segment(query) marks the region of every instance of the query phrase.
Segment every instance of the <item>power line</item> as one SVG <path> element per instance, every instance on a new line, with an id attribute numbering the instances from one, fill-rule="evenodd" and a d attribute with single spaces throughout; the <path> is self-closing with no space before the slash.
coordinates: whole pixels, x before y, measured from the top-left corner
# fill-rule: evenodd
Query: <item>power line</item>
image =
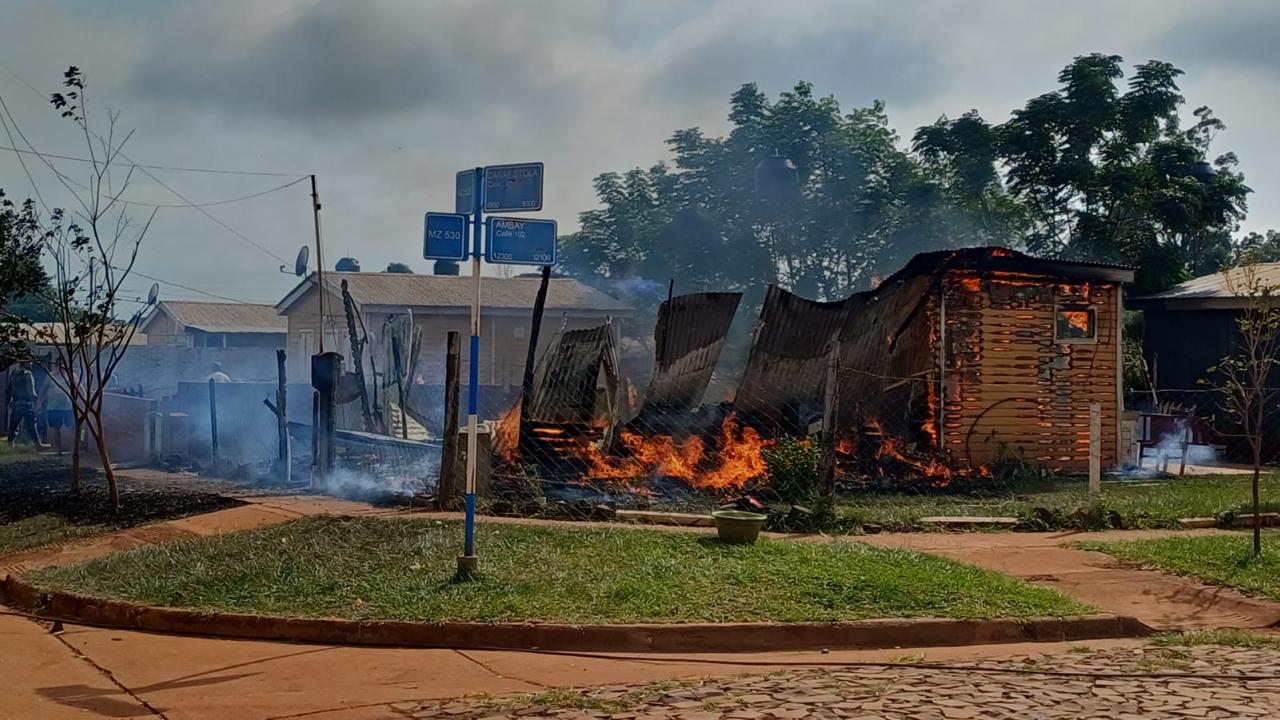
<path id="1" fill-rule="evenodd" d="M 240 304 L 249 305 L 258 304 L 260 303 L 252 303 L 241 299 L 214 293 L 197 288 L 143 273 L 133 268 L 130 273 L 152 281 L 186 290 L 205 296 Z"/>
<path id="2" fill-rule="evenodd" d="M 140 207 L 174 209 L 209 207 L 231 204 L 252 199 L 280 191 L 306 180 L 310 176 L 304 175 L 281 185 L 250 194 L 221 200 L 198 203 L 154 203 L 131 200 L 123 197 L 119 199 L 121 203 Z M 71 158 L 50 153 L 25 151 L 10 147 L 0 146 L 0 150 L 8 150 L 19 154 L 19 161 L 26 171 L 26 166 L 21 159 L 21 155 L 26 154 L 51 158 L 79 160 L 79 158 Z M 67 181 L 87 191 L 91 190 L 87 185 L 66 176 Z M 8 123 L 4 122 L 4 117 L 0 115 L 0 122 L 8 135 Z M 38 197 L 40 192 L 34 183 L 29 171 L 27 171 L 28 178 L 32 183 Z M 139 168 L 143 166 L 131 165 Z"/>
<path id="3" fill-rule="evenodd" d="M 287 264 L 287 260 L 241 233 L 228 225 L 154 175 L 149 169 L 136 163 L 117 147 L 115 151 L 117 155 L 139 170 L 153 181 L 179 198 L 186 204 L 181 207 L 192 207 L 229 232 L 278 261 Z M 79 183 L 61 173 L 45 154 L 37 150 L 21 130 L 1 94 L 0 97 L 0 107 L 8 117 L 9 121 L 33 154 L 37 156 L 64 184 Z M 103 142 L 107 142 L 101 135 L 86 128 L 86 131 Z"/>
<path id="4" fill-rule="evenodd" d="M 138 168 L 173 171 L 212 174 L 239 175 L 276 177 L 297 177 L 299 173 L 270 172 L 262 171 L 247 171 L 216 169 L 131 163 Z M 38 153 L 12 146 L 0 146 L 0 150 L 5 150 L 21 154 L 33 155 L 38 154 L 61 160 L 88 163 L 102 162 L 88 158 L 43 152 Z"/>

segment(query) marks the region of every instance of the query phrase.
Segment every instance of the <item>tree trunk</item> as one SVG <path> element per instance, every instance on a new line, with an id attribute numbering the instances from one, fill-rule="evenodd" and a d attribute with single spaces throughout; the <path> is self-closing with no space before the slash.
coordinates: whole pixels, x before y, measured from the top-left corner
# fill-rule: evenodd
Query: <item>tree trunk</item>
<path id="1" fill-rule="evenodd" d="M 90 432 L 94 439 L 95 445 L 107 484 L 110 504 L 114 511 L 119 511 L 121 507 L 117 479 L 111 464 L 109 454 L 101 424 L 100 418 L 90 418 Z"/>

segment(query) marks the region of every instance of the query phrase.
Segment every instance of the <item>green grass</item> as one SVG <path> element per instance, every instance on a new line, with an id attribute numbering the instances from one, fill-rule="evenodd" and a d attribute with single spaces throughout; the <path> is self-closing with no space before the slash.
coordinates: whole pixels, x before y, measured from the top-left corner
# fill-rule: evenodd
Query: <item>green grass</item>
<path id="1" fill-rule="evenodd" d="M 1184 647 L 1208 645 L 1214 645 L 1253 649 L 1271 649 L 1280 650 L 1280 634 L 1269 634 L 1237 629 L 1206 629 L 1156 635 L 1149 640 L 1154 645 L 1166 647 Z"/>
<path id="2" fill-rule="evenodd" d="M 95 524 L 73 524 L 62 518 L 51 515 L 39 515 L 0 525 L 0 556 L 63 540 L 91 535 L 110 530 L 108 526 Z"/>
<path id="3" fill-rule="evenodd" d="M 930 516 L 1009 516 L 1022 519 L 1022 529 L 1047 529 L 1053 527 L 1091 526 L 1091 518 L 1071 518 L 1071 514 L 1092 504 L 1084 478 L 1058 478 L 1011 484 L 1007 486 L 967 492 L 961 487 L 945 490 L 922 488 L 920 493 L 896 493 L 874 492 L 841 495 L 837 500 L 837 513 L 861 525 L 872 523 L 890 530 L 920 529 L 919 518 Z M 1250 495 L 1250 478 L 1246 475 L 1211 475 L 1139 482 L 1104 482 L 1100 502 L 1102 509 L 1117 512 L 1125 527 L 1142 528 L 1175 527 L 1181 517 L 1214 517 L 1246 511 Z M 1264 510 L 1280 510 L 1280 477 L 1269 474 L 1262 477 L 1261 494 Z M 1047 525 L 1034 515 L 1037 507 L 1051 511 Z"/>
<path id="4" fill-rule="evenodd" d="M 472 582 L 451 582 L 462 534 L 459 523 L 410 519 L 311 518 L 259 530 L 161 545 L 106 557 L 73 567 L 38 571 L 30 576 L 41 586 L 168 606 L 265 614 L 440 621 L 542 621 L 608 623 L 639 622 L 832 621 L 887 617 L 946 617 L 961 618 L 1063 616 L 1089 612 L 1088 607 L 1048 590 L 1002 575 L 923 554 L 873 547 L 851 541 L 823 543 L 765 539 L 753 546 L 722 545 L 707 534 L 640 530 L 481 524 L 477 534 L 482 576 Z"/>
<path id="5" fill-rule="evenodd" d="M 22 460 L 26 460 L 34 458 L 38 456 L 37 452 L 31 445 L 16 445 L 0 438 L 0 464 Z"/>
<path id="6" fill-rule="evenodd" d="M 1253 557 L 1250 535 L 1243 533 L 1239 534 L 1181 537 L 1134 541 L 1080 543 L 1082 548 L 1104 552 L 1126 561 L 1235 588 L 1250 594 L 1280 601 L 1280 535 L 1269 532 L 1263 535 L 1263 554 L 1259 557 Z"/>

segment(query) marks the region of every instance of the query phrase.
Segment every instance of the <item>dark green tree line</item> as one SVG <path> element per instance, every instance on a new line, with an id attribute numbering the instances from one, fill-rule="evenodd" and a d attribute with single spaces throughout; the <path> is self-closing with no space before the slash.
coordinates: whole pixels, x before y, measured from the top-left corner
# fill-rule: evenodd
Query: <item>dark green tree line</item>
<path id="1" fill-rule="evenodd" d="M 676 131 L 668 140 L 672 161 L 597 177 L 594 185 L 601 207 L 580 214 L 581 230 L 563 240 L 564 267 L 569 274 L 618 280 L 675 278 L 681 289 L 749 289 L 776 282 L 806 296 L 834 298 L 868 287 L 921 251 L 979 245 L 1007 245 L 1043 256 L 1124 262 L 1139 267 L 1138 291 L 1161 289 L 1189 275 L 1217 270 L 1230 254 L 1231 235 L 1245 211 L 1246 188 L 1232 152 L 1212 158 L 1212 177 L 1203 171 L 1215 135 L 1225 126 L 1207 107 L 1195 110 L 1186 129 L 1179 114 L 1185 102 L 1175 83 L 1182 71 L 1158 60 L 1138 65 L 1124 86 L 1121 57 L 1095 54 L 1076 58 L 1059 75 L 1060 88 L 1030 100 L 1005 123 L 992 125 L 975 110 L 918 129 L 907 148 L 890 125 L 883 102 L 845 112 L 834 97 L 818 97 L 806 82 L 772 100 L 750 83 L 731 96 L 728 135 L 711 138 L 697 128 Z M 755 186 L 754 167 L 775 152 L 795 162 L 799 187 L 793 199 L 763 198 Z"/>

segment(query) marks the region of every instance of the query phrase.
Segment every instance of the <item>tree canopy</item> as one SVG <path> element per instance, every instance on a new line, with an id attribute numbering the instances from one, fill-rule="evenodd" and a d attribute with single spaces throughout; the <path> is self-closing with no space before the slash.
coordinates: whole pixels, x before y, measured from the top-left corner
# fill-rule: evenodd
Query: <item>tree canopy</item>
<path id="1" fill-rule="evenodd" d="M 49 308 L 37 298 L 48 285 L 48 278 L 41 264 L 41 248 L 37 217 L 33 202 L 29 199 L 19 207 L 0 190 L 0 367 L 6 366 L 13 357 L 20 355 L 20 327 L 23 323 L 49 320 Z"/>
<path id="2" fill-rule="evenodd" d="M 991 125 L 976 110 L 917 129 L 908 147 L 892 128 L 882 101 L 845 112 L 833 96 L 820 97 L 805 81 L 773 100 L 749 82 L 730 97 L 727 136 L 709 137 L 696 127 L 677 131 L 666 141 L 674 158 L 649 167 L 601 174 L 593 182 L 601 207 L 580 214 L 581 230 L 563 239 L 563 263 L 568 274 L 614 280 L 676 278 L 683 289 L 748 289 L 775 282 L 809 297 L 833 299 L 870 286 L 921 251 L 980 245 L 1006 245 L 1042 256 L 1122 262 L 1139 267 L 1138 291 L 1160 289 L 1194 274 L 1217 270 L 1228 257 L 1236 224 L 1244 215 L 1247 189 L 1231 152 L 1212 158 L 1212 177 L 1203 171 L 1213 138 L 1224 126 L 1206 106 L 1194 110 L 1195 121 L 1184 130 L 1180 113 L 1184 102 L 1175 81 L 1183 72 L 1159 60 L 1138 65 L 1122 90 L 1122 58 L 1098 54 L 1076 57 L 1059 75 L 1060 88 L 1031 99 L 1005 123 Z M 756 188 L 756 164 L 775 153 L 794 162 L 798 187 L 792 196 L 768 197 Z"/>

